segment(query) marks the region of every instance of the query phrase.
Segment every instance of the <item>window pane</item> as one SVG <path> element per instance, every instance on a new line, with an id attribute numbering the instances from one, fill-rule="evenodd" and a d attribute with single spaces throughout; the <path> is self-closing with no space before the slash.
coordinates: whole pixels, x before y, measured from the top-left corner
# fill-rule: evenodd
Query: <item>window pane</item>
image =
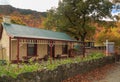
<path id="1" fill-rule="evenodd" d="M 28 44 L 28 56 L 32 56 L 36 55 L 36 52 L 35 47 L 36 49 L 35 45 L 36 44 Z"/>
<path id="2" fill-rule="evenodd" d="M 30 47 L 28 49 L 28 55 L 30 56 L 34 55 L 34 48 Z"/>
<path id="3" fill-rule="evenodd" d="M 62 52 L 63 54 L 67 54 L 68 46 L 69 45 L 63 45 L 62 48 Z"/>

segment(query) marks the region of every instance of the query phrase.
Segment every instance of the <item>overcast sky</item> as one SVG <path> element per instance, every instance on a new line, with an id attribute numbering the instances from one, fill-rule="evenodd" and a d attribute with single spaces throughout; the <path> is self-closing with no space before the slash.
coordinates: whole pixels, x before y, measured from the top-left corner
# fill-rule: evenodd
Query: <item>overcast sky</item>
<path id="1" fill-rule="evenodd" d="M 30 9 L 42 12 L 46 11 L 50 9 L 52 8 L 50 7 L 57 7 L 58 5 L 59 0 L 0 0 L 0 5 L 12 5 L 13 7 L 25 9 Z M 116 11 L 117 10 L 113 9 L 112 14 L 115 15 L 119 13 L 120 13 L 120 9 Z"/>
<path id="2" fill-rule="evenodd" d="M 58 5 L 58 1 L 60 0 L 0 0 L 0 5 L 8 5 L 8 4 L 13 6 L 14 7 L 25 9 L 30 9 L 40 11 L 42 12 L 48 10 L 52 8 L 50 7 L 57 7 Z"/>

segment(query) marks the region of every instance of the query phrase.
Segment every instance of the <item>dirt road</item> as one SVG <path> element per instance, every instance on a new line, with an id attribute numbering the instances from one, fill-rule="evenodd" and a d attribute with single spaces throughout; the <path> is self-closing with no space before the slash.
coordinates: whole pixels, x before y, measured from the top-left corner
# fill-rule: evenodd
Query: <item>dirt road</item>
<path id="1" fill-rule="evenodd" d="M 114 69 L 112 69 L 108 72 L 107 73 L 105 77 L 103 77 L 105 78 L 98 81 L 92 81 L 95 82 L 120 82 L 120 62 L 117 62 Z"/>

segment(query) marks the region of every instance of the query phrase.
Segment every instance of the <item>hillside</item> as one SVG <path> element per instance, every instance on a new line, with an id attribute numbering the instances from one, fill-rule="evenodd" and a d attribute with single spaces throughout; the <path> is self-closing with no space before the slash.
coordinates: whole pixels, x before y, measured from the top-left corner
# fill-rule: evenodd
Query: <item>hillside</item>
<path id="1" fill-rule="evenodd" d="M 2 22 L 2 17 L 6 15 L 11 16 L 11 19 L 13 23 L 21 24 L 35 27 L 43 27 L 42 23 L 44 19 L 46 16 L 46 12 L 39 12 L 27 9 L 21 9 L 13 7 L 9 5 L 0 5 L 0 22 Z"/>
<path id="2" fill-rule="evenodd" d="M 14 23 L 25 25 L 33 27 L 44 28 L 44 27 L 43 23 L 47 16 L 46 17 L 46 12 L 39 12 L 27 9 L 23 9 L 15 8 L 9 5 L 0 5 L 0 23 L 1 23 L 3 19 L 2 20 L 3 16 L 7 15 L 10 16 L 11 16 L 11 22 Z M 95 33 L 93 37 L 88 37 L 87 40 L 91 40 L 91 41 L 93 40 L 97 42 L 98 40 L 99 42 L 99 36 L 101 39 L 101 35 L 103 38 L 103 33 L 101 33 L 105 30 L 108 31 L 105 29 L 109 29 L 109 27 L 117 27 L 116 30 L 118 27 L 118 30 L 120 26 L 120 22 L 118 22 L 117 21 L 116 26 L 112 26 L 113 23 L 108 21 L 107 23 L 103 22 L 105 23 L 100 22 L 101 25 L 98 24 L 93 22 L 92 26 L 93 25 L 95 27 L 96 27 Z M 107 32 L 110 36 L 114 34 L 111 34 L 112 32 L 111 33 Z M 116 29 L 111 29 L 114 30 Z M 101 43 L 103 43 L 102 41 Z M 116 32 L 115 33 L 116 35 Z"/>

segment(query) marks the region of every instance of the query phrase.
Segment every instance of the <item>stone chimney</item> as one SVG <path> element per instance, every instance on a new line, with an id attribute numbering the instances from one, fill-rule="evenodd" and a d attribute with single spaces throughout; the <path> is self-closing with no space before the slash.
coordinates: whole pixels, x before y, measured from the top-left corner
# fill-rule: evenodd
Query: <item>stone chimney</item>
<path id="1" fill-rule="evenodd" d="M 9 24 L 11 23 L 11 19 L 10 16 L 4 16 L 3 18 L 3 22 Z"/>

